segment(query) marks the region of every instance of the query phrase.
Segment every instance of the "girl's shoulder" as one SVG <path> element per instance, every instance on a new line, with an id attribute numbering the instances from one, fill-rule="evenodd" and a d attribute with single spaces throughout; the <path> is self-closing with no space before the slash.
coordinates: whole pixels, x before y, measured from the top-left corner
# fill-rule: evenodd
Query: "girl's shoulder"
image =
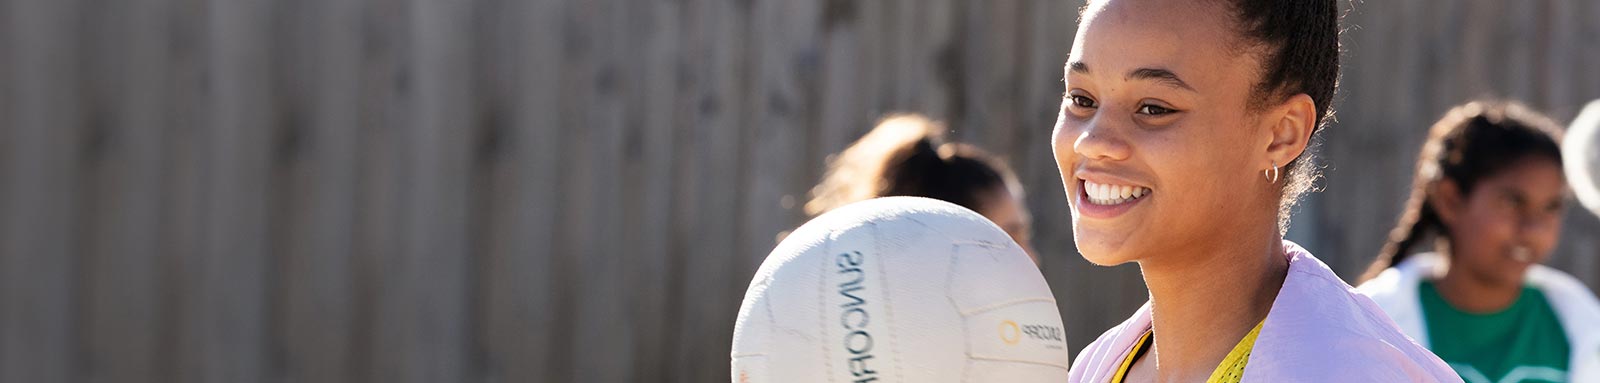
<path id="1" fill-rule="evenodd" d="M 1571 275 L 1554 268 L 1541 265 L 1534 265 L 1528 270 L 1526 278 L 1527 283 L 1540 291 L 1550 300 L 1561 300 L 1570 304 L 1586 306 L 1600 312 L 1600 302 L 1589 288 L 1582 281 Z"/>
<path id="2" fill-rule="evenodd" d="M 1072 363 L 1069 373 L 1069 382 L 1101 382 L 1108 381 L 1132 346 L 1144 332 L 1149 330 L 1152 320 L 1150 303 L 1148 301 L 1126 320 L 1102 333 L 1097 339 L 1084 347 L 1076 356 Z"/>
<path id="3" fill-rule="evenodd" d="M 1600 323 L 1600 301 L 1586 285 L 1575 277 L 1553 268 L 1535 264 L 1527 273 L 1526 283 L 1540 291 L 1555 311 L 1569 332 L 1578 332 L 1578 334 L 1568 334 L 1578 339 L 1591 339 L 1596 342 L 1600 342 L 1600 328 L 1595 328 L 1594 323 Z"/>

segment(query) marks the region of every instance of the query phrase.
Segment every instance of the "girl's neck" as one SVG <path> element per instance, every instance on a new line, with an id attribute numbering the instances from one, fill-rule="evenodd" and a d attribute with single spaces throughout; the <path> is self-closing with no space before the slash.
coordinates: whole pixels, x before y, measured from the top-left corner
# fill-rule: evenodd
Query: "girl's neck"
<path id="1" fill-rule="evenodd" d="M 1434 281 L 1436 289 L 1444 300 L 1457 310 L 1471 313 L 1484 314 L 1502 311 L 1514 304 L 1521 294 L 1522 288 L 1520 284 L 1499 282 L 1477 276 L 1448 262 L 1443 274 Z M 1446 246 L 1438 252 L 1445 259 L 1454 259 Z"/>
<path id="2" fill-rule="evenodd" d="M 1158 381 L 1197 381 L 1206 379 L 1243 336 L 1266 317 L 1287 275 L 1288 263 L 1277 229 L 1273 227 L 1268 235 L 1261 234 L 1249 236 L 1262 239 L 1218 244 L 1212 248 L 1200 248 L 1189 254 L 1167 254 L 1160 260 L 1139 262 L 1151 295 L 1155 348 L 1147 358 L 1157 363 Z"/>

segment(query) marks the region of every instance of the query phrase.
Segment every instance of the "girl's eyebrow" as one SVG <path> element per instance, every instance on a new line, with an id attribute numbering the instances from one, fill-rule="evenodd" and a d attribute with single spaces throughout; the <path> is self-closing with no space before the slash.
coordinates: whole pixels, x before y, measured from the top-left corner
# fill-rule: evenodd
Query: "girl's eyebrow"
<path id="1" fill-rule="evenodd" d="M 1195 92 L 1196 90 L 1190 86 L 1174 73 L 1166 69 L 1154 68 L 1138 68 L 1130 72 L 1125 78 L 1131 80 L 1135 79 L 1154 80 L 1163 85 L 1176 88 Z"/>
<path id="2" fill-rule="evenodd" d="M 1508 198 L 1515 204 L 1522 205 L 1527 203 L 1525 202 L 1529 200 L 1528 196 L 1523 195 L 1521 191 L 1513 189 L 1507 189 L 1503 190 L 1504 195 Z"/>
<path id="3" fill-rule="evenodd" d="M 1128 80 L 1155 80 L 1160 84 L 1177 89 L 1186 90 L 1192 92 L 1198 92 L 1184 81 L 1175 73 L 1169 70 L 1160 68 L 1138 68 L 1129 72 L 1124 78 Z M 1080 61 L 1067 62 L 1067 70 L 1071 72 L 1088 75 L 1090 72 L 1088 65 Z"/>
<path id="4" fill-rule="evenodd" d="M 1089 70 L 1086 64 L 1080 61 L 1072 61 L 1067 64 L 1068 71 L 1076 73 L 1084 74 L 1088 74 Z"/>

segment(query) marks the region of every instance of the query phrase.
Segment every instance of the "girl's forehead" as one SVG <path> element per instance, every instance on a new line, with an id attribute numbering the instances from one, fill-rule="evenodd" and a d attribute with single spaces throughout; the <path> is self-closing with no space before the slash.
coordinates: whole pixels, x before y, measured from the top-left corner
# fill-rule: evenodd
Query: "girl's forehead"
<path id="1" fill-rule="evenodd" d="M 1069 62 L 1082 63 L 1098 76 L 1121 76 L 1140 68 L 1161 68 L 1176 72 L 1189 83 L 1219 81 L 1241 76 L 1248 77 L 1255 72 L 1247 70 L 1254 67 L 1237 61 L 1251 59 L 1237 53 L 1233 43 L 1236 38 L 1230 25 L 1231 17 L 1221 6 L 1206 6 L 1209 2 L 1158 0 L 1112 0 L 1098 2 L 1085 11 L 1070 54 Z"/>
<path id="2" fill-rule="evenodd" d="M 1566 195 L 1566 180 L 1560 164 L 1553 160 L 1529 156 L 1531 157 L 1517 160 L 1507 167 L 1479 182 L 1494 188 L 1531 195 Z"/>
<path id="3" fill-rule="evenodd" d="M 1130 35 L 1149 35 L 1141 37 L 1178 38 L 1190 44 L 1227 44 L 1232 39 L 1217 39 L 1223 36 L 1231 37 L 1236 28 L 1232 10 L 1223 2 L 1183 0 L 1110 0 L 1095 2 L 1088 7 L 1080 17 L 1079 38 L 1084 31 L 1104 27 L 1117 28 L 1119 33 Z M 1148 34 L 1139 32 L 1153 32 Z"/>

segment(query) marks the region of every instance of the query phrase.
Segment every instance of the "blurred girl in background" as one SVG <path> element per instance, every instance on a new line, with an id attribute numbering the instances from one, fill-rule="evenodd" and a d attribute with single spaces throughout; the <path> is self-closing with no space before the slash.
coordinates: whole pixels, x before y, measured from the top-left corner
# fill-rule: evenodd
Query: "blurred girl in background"
<path id="1" fill-rule="evenodd" d="M 891 196 L 919 196 L 947 201 L 975 211 L 994 222 L 1006 232 L 1038 263 L 1031 244 L 1031 217 L 1025 208 L 1023 190 L 1014 173 L 999 159 L 974 146 L 945 141 L 943 125 L 918 115 L 896 115 L 885 118 L 871 131 L 829 161 L 829 168 L 821 183 L 811 190 L 813 198 L 805 205 L 805 212 L 813 217 L 847 204 L 873 198 Z"/>
<path id="2" fill-rule="evenodd" d="M 1363 279 L 1369 280 L 1358 289 L 1373 299 L 1410 336 L 1442 358 L 1468 382 L 1600 382 L 1600 305 L 1582 283 L 1567 274 L 1539 265 L 1557 245 L 1567 192 L 1559 143 L 1560 126 L 1519 104 L 1475 102 L 1454 108 L 1432 127 L 1418 162 L 1412 193 L 1396 228 Z M 1414 254 L 1410 251 L 1431 239 L 1434 251 Z"/>

